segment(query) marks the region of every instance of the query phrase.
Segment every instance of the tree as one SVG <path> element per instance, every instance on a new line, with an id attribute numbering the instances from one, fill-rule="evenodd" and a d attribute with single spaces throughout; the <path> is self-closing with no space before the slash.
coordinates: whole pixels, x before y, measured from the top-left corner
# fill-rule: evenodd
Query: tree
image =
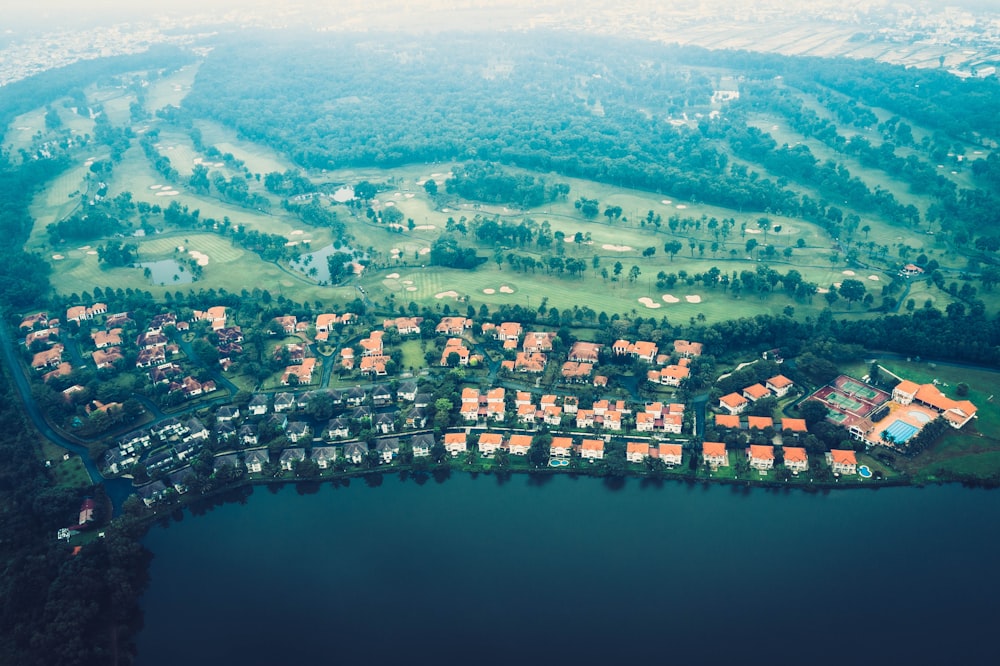
<path id="1" fill-rule="evenodd" d="M 866 287 L 861 281 L 854 279 L 845 279 L 841 284 L 839 291 L 839 295 L 849 302 L 848 308 L 850 309 L 852 303 L 863 299 L 866 292 Z"/>
<path id="2" fill-rule="evenodd" d="M 424 183 L 424 188 L 428 195 L 435 197 L 438 193 L 438 185 L 434 179 L 429 179 Z"/>
<path id="3" fill-rule="evenodd" d="M 670 259 L 672 263 L 674 257 L 683 247 L 682 242 L 675 240 L 665 243 L 664 247 L 664 251 L 670 255 Z"/>

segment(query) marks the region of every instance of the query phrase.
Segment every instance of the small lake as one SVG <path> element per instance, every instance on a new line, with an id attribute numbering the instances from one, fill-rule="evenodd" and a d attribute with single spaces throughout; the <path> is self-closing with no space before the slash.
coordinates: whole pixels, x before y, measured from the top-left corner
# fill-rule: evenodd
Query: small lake
<path id="1" fill-rule="evenodd" d="M 173 259 L 166 259 L 152 262 L 143 262 L 136 265 L 141 269 L 150 269 L 150 280 L 152 284 L 157 285 L 169 286 L 173 284 L 184 284 L 191 283 L 193 279 L 188 266 L 184 265 Z"/>
<path id="2" fill-rule="evenodd" d="M 314 252 L 303 254 L 299 260 L 290 262 L 291 267 L 319 282 L 329 282 L 330 274 L 327 258 L 339 252 L 345 263 L 352 258 L 353 249 L 347 246 L 343 246 L 339 249 L 330 244 Z M 313 267 L 317 270 L 315 275 L 310 275 L 310 271 Z M 360 258 L 367 258 L 366 254 Z"/>
<path id="3" fill-rule="evenodd" d="M 332 196 L 333 200 L 339 203 L 344 203 L 355 198 L 354 188 L 350 186 L 343 186 L 335 191 Z"/>
<path id="4" fill-rule="evenodd" d="M 493 476 L 456 474 L 443 481 L 389 476 L 332 484 L 245 489 L 240 500 L 152 528 L 144 543 L 155 553 L 137 664 L 147 666 L 231 664 L 380 664 L 410 661 L 450 664 L 599 663 L 603 664 L 756 662 L 771 663 L 993 663 L 992 636 L 998 620 L 1000 493 L 951 486 L 812 493 L 674 483 L 655 485 L 632 480 L 616 485 L 590 478 L 514 476 L 504 482 Z"/>

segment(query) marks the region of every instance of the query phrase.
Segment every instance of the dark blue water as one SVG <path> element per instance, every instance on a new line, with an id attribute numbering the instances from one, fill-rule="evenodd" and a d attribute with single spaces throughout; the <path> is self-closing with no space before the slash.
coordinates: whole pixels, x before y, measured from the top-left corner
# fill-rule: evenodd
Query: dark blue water
<path id="1" fill-rule="evenodd" d="M 233 503 L 152 530 L 145 541 L 155 554 L 151 586 L 143 600 L 146 628 L 139 638 L 140 662 L 143 666 L 220 664 L 547 663 L 784 663 L 994 663 L 993 638 L 1000 619 L 999 493 L 951 486 L 810 494 L 669 483 L 657 488 L 633 480 L 614 490 L 598 480 L 557 477 L 541 483 L 519 475 L 500 485 L 495 477 L 457 475 L 442 483 L 386 478 L 378 488 L 356 480 L 347 487 L 256 489 L 243 504 Z"/>

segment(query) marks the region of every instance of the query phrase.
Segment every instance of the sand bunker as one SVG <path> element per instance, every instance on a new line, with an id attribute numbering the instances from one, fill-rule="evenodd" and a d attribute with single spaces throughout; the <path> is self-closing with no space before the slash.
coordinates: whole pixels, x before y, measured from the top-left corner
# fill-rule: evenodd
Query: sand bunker
<path id="1" fill-rule="evenodd" d="M 214 162 L 214 167 L 219 168 L 223 167 L 224 166 L 224 162 L 216 162 L 215 164 Z"/>
<path id="2" fill-rule="evenodd" d="M 632 246 L 624 245 L 602 244 L 602 249 L 613 251 L 624 252 L 635 250 Z"/>
<path id="3" fill-rule="evenodd" d="M 680 299 L 670 294 L 662 294 L 662 300 L 667 303 L 671 304 L 680 302 Z"/>
<path id="4" fill-rule="evenodd" d="M 387 202 L 385 202 L 384 205 L 386 207 L 391 207 L 395 206 L 395 202 L 389 201 Z"/>
<path id="5" fill-rule="evenodd" d="M 163 185 L 159 184 L 154 184 L 149 187 L 150 190 L 158 190 L 164 187 Z"/>
<path id="6" fill-rule="evenodd" d="M 817 293 L 824 294 L 829 293 L 830 290 L 826 288 L 818 288 L 817 291 Z"/>
<path id="7" fill-rule="evenodd" d="M 671 202 L 673 201 L 665 199 L 661 201 L 661 204 L 665 205 L 669 205 L 673 203 Z"/>
<path id="8" fill-rule="evenodd" d="M 417 252 L 421 255 L 425 255 L 430 253 L 430 248 L 428 247 L 424 247 L 426 248 L 422 248 Z"/>
<path id="9" fill-rule="evenodd" d="M 294 230 L 290 232 L 290 235 L 296 236 L 303 235 L 305 232 L 302 230 Z"/>
<path id="10" fill-rule="evenodd" d="M 867 279 L 873 281 L 879 281 L 880 279 L 881 278 L 877 275 L 869 275 Z"/>
<path id="11" fill-rule="evenodd" d="M 486 288 L 482 290 L 484 294 L 491 295 L 496 293 L 496 290 L 492 288 Z"/>
<path id="12" fill-rule="evenodd" d="M 64 256 L 60 254 L 53 254 L 51 258 L 54 260 L 60 260 L 64 259 Z"/>
<path id="13" fill-rule="evenodd" d="M 401 283 L 405 285 L 412 285 L 414 281 L 410 280 L 402 280 Z"/>
<path id="14" fill-rule="evenodd" d="M 840 282 L 836 282 L 832 284 L 834 285 L 833 286 L 838 289 L 841 287 L 842 283 Z"/>
<path id="15" fill-rule="evenodd" d="M 386 276 L 386 279 L 397 279 L 401 276 L 397 273 L 391 273 Z"/>
<path id="16" fill-rule="evenodd" d="M 202 266 L 207 266 L 209 263 L 209 259 L 208 255 L 198 251 L 192 250 L 187 253 L 196 261 L 197 265 Z"/>
<path id="17" fill-rule="evenodd" d="M 417 291 L 417 287 L 413 286 L 408 286 L 404 289 L 406 289 L 406 291 L 411 292 Z"/>
<path id="18" fill-rule="evenodd" d="M 855 276 L 856 274 L 854 271 L 850 270 L 845 270 L 841 272 L 843 273 L 842 274 L 846 276 Z"/>
<path id="19" fill-rule="evenodd" d="M 413 193 L 405 193 L 404 197 L 408 199 L 412 198 L 416 195 Z"/>
<path id="20" fill-rule="evenodd" d="M 418 225 L 413 228 L 416 230 L 432 230 L 436 228 L 436 226 L 432 224 L 426 224 L 422 225 Z"/>
<path id="21" fill-rule="evenodd" d="M 442 208 L 441 211 L 445 213 L 451 212 L 452 211 L 448 208 Z"/>
<path id="22" fill-rule="evenodd" d="M 502 285 L 499 289 L 500 292 L 506 294 L 510 294 L 514 293 L 514 289 L 506 285 Z"/>
<path id="23" fill-rule="evenodd" d="M 457 299 L 459 296 L 458 292 L 451 290 L 447 290 L 449 291 L 440 292 L 434 295 L 436 299 L 450 298 Z"/>
<path id="24" fill-rule="evenodd" d="M 91 250 L 87 251 L 88 256 L 89 255 L 97 255 L 98 253 L 98 252 L 94 250 Z"/>
<path id="25" fill-rule="evenodd" d="M 687 208 L 687 205 L 681 204 L 675 205 L 676 209 L 683 210 Z"/>
<path id="26" fill-rule="evenodd" d="M 641 304 L 648 308 L 653 309 L 661 308 L 661 304 L 657 303 L 652 299 L 648 297 L 641 297 L 637 299 Z"/>
<path id="27" fill-rule="evenodd" d="M 163 196 L 175 196 L 179 194 L 179 192 L 175 190 L 160 190 L 154 195 L 158 197 Z"/>
<path id="28" fill-rule="evenodd" d="M 751 234 L 759 234 L 763 233 L 762 230 L 758 229 L 746 229 L 745 232 Z"/>
<path id="29" fill-rule="evenodd" d="M 699 303 L 702 301 L 702 297 L 699 295 L 686 295 L 685 300 L 689 303 Z"/>
<path id="30" fill-rule="evenodd" d="M 300 243 L 297 241 L 289 241 L 285 243 L 285 247 L 293 247 L 298 245 Z"/>

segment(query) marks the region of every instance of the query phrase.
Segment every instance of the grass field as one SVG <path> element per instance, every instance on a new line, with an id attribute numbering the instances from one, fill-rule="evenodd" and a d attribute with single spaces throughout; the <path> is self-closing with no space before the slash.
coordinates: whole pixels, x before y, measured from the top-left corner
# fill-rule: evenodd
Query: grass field
<path id="1" fill-rule="evenodd" d="M 179 106 L 189 91 L 199 68 L 199 64 L 191 64 L 183 67 L 173 74 L 154 81 L 147 87 L 145 107 L 151 113 L 169 105 Z"/>

